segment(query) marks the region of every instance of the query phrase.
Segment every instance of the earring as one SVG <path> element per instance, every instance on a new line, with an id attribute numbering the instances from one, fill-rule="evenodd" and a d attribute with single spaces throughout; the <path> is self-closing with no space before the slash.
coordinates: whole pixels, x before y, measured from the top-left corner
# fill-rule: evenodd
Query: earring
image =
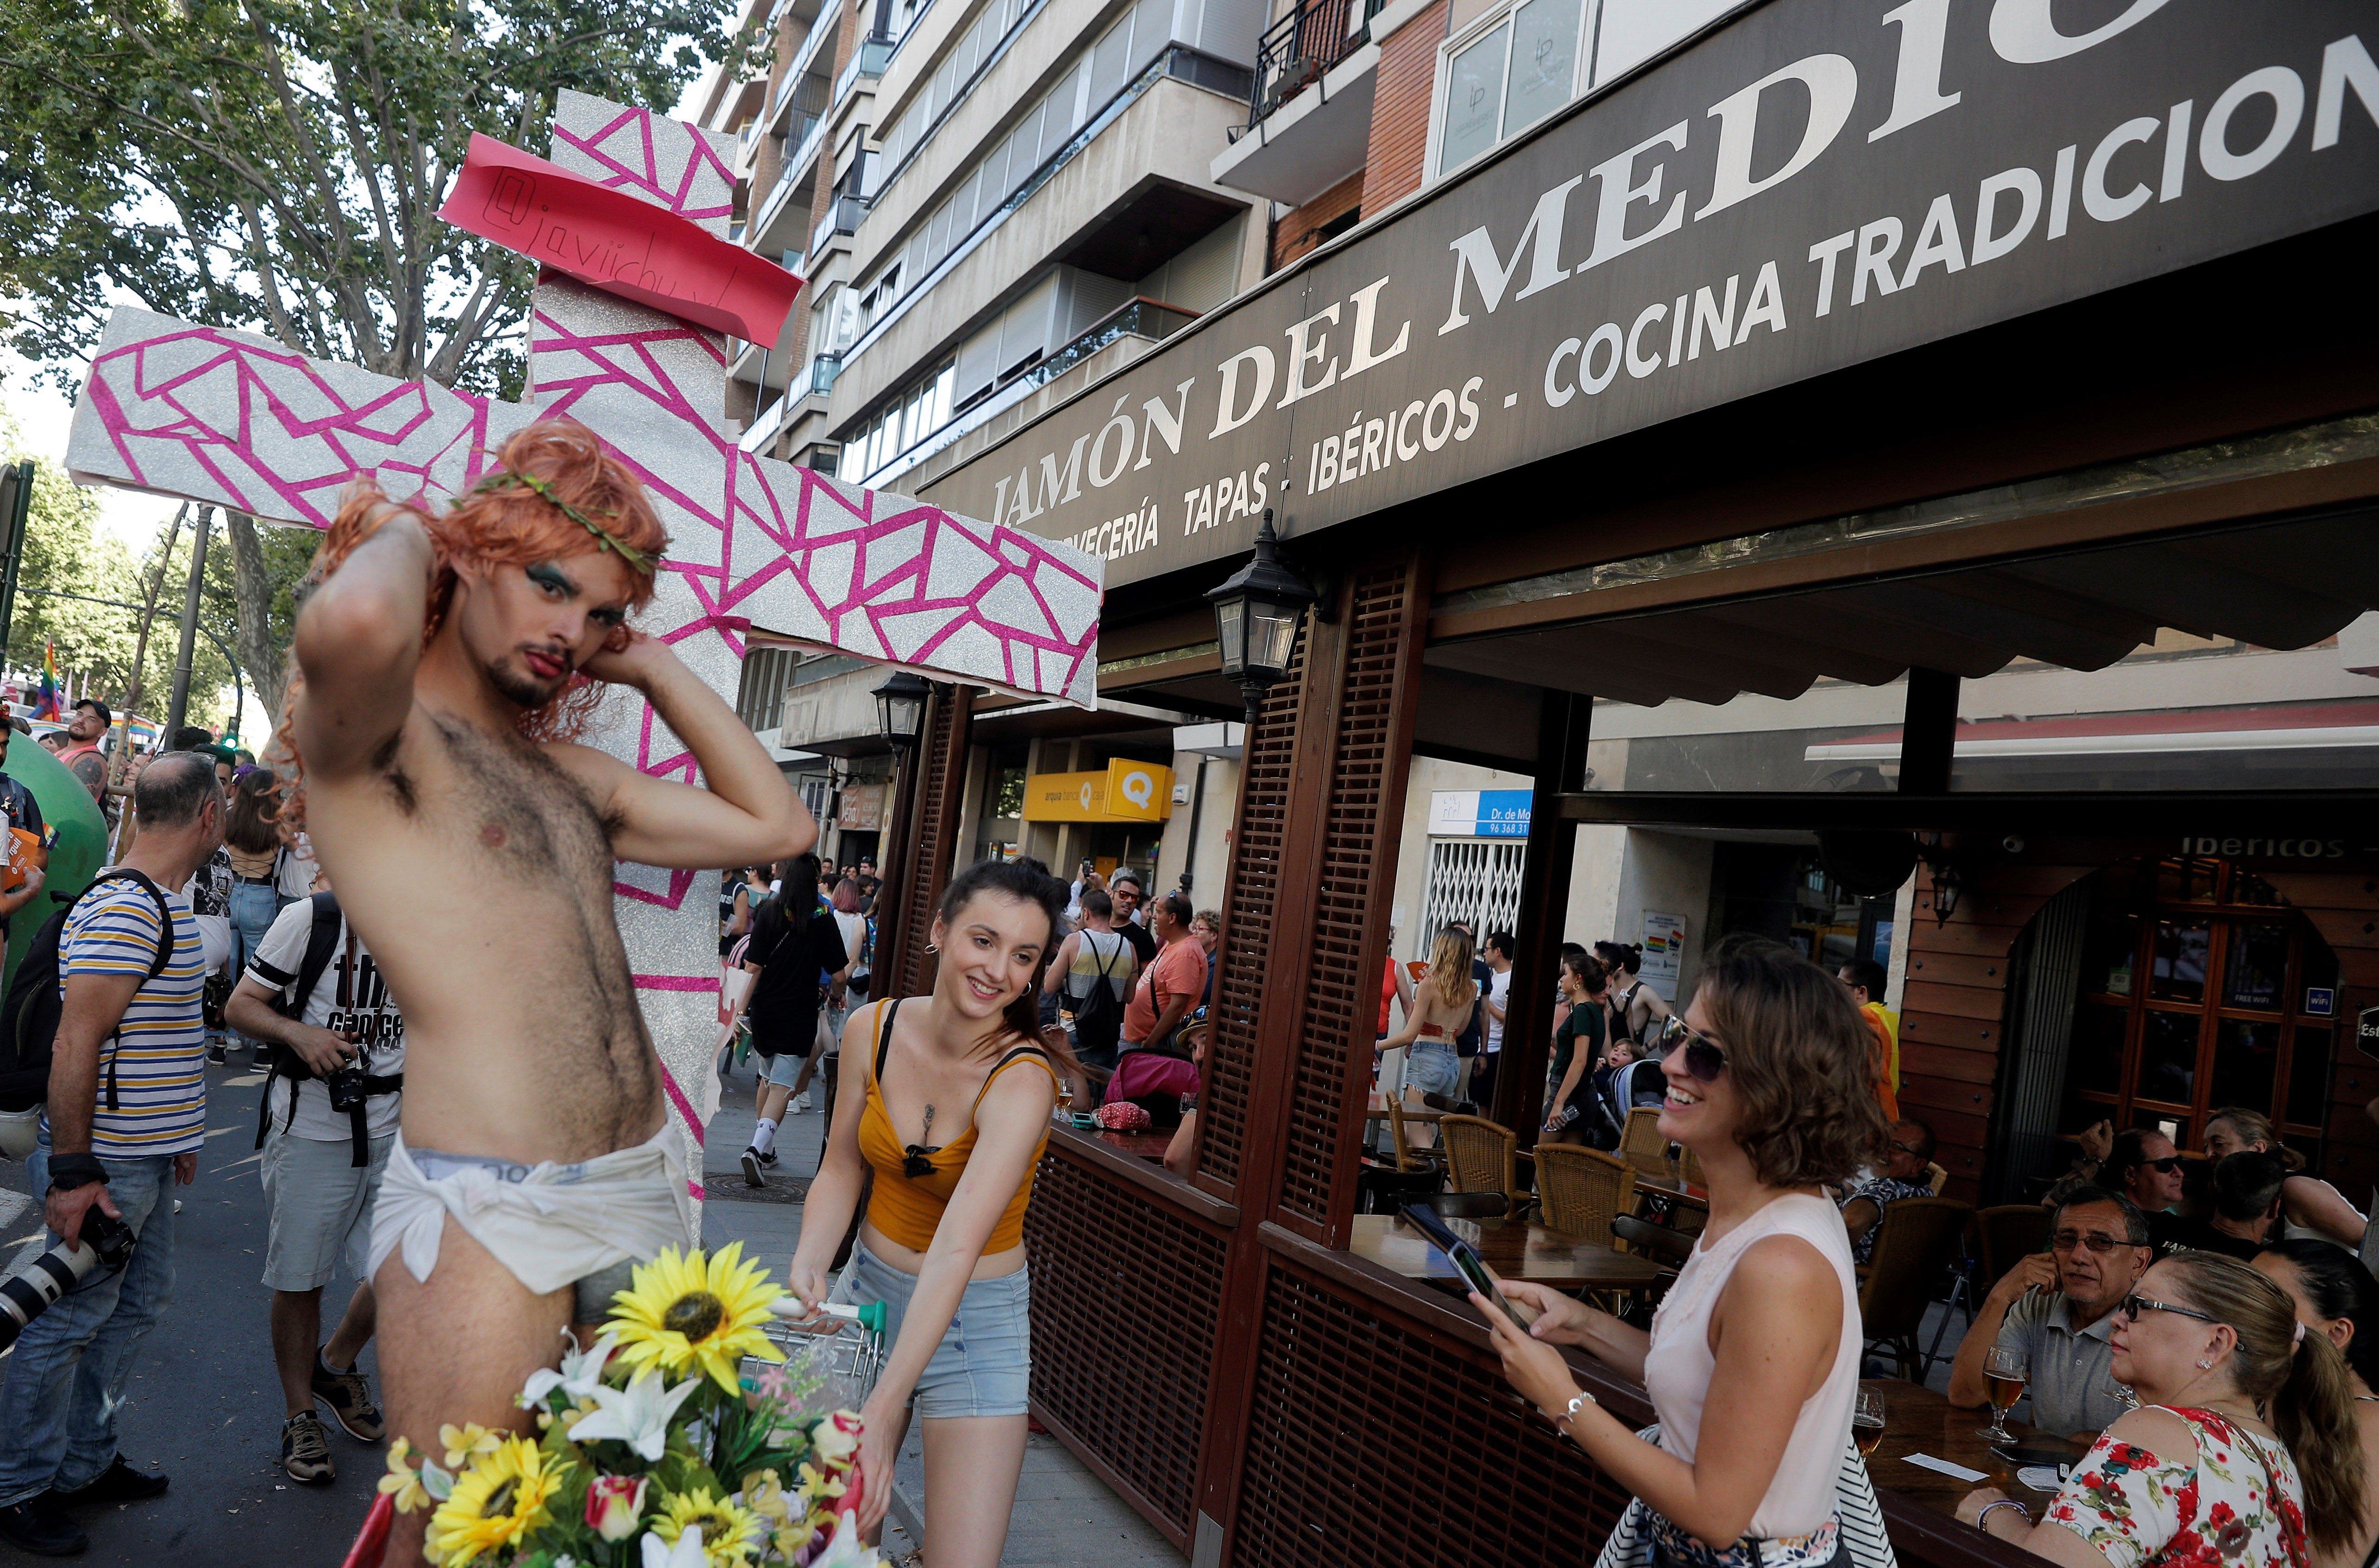
<path id="1" fill-rule="evenodd" d="M 925 947 L 925 951 L 929 953 L 937 953 L 938 949 L 937 945 L 928 942 Z"/>
<path id="2" fill-rule="evenodd" d="M 2202 1358 L 2196 1363 L 2201 1369 L 2211 1369 L 2213 1363 L 2211 1359 Z"/>

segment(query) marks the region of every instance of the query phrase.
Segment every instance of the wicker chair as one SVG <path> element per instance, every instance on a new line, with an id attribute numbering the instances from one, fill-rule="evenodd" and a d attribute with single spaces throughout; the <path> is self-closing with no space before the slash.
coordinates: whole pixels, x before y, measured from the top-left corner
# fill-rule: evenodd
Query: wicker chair
<path id="1" fill-rule="evenodd" d="M 1614 1245 L 1612 1221 L 1631 1204 L 1636 1173 L 1616 1156 L 1576 1145 L 1540 1143 L 1536 1148 L 1539 1194 L 1546 1224 L 1555 1230 L 1582 1236 L 1602 1246 Z"/>
<path id="2" fill-rule="evenodd" d="M 1707 1181 L 1699 1157 L 1692 1149 L 1681 1147 L 1678 1169 L 1680 1179 L 1687 1185 L 1707 1190 Z"/>
<path id="3" fill-rule="evenodd" d="M 1629 1166 L 1639 1173 L 1665 1177 L 1673 1176 L 1675 1172 L 1668 1156 L 1669 1143 L 1658 1129 L 1659 1107 L 1638 1106 L 1629 1112 L 1623 1133 L 1620 1153 Z"/>
<path id="4" fill-rule="evenodd" d="M 1452 1188 L 1457 1193 L 1498 1193 L 1512 1200 L 1516 1189 L 1516 1136 L 1513 1131 L 1491 1120 L 1474 1116 L 1448 1114 L 1439 1123 L 1441 1147 L 1445 1151 Z"/>
<path id="5" fill-rule="evenodd" d="M 1894 1201 L 1884 1212 L 1867 1276 L 1860 1289 L 1859 1305 L 1868 1351 L 1890 1354 L 1897 1363 L 1900 1377 L 1922 1382 L 1927 1368 L 1915 1342 L 1930 1299 L 1957 1254 L 1975 1211 L 1962 1201 L 1934 1198 L 1912 1198 Z"/>
<path id="6" fill-rule="evenodd" d="M 1443 1172 L 1446 1167 L 1442 1141 L 1438 1147 L 1416 1147 L 1411 1140 L 1404 1116 L 1401 1095 L 1386 1096 L 1386 1110 L 1394 1144 L 1396 1168 L 1401 1173 Z"/>

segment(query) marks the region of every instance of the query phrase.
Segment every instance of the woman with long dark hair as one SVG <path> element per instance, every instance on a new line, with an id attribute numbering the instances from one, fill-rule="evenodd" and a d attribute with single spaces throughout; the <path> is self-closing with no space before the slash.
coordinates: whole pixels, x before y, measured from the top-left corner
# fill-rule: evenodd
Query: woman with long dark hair
<path id="1" fill-rule="evenodd" d="M 1640 945 L 1600 940 L 1594 944 L 1594 953 L 1609 976 L 1610 1039 L 1626 1039 L 1635 1044 L 1639 1056 L 1650 1054 L 1648 1047 L 1660 1038 L 1673 1013 L 1668 1002 L 1639 978 L 1644 948 Z"/>
<path id="2" fill-rule="evenodd" d="M 2348 1392 L 2361 1449 L 2361 1528 L 2351 1539 L 2313 1554 L 2313 1568 L 2365 1568 L 2379 1561 L 2379 1285 L 2356 1256 L 2321 1239 L 2301 1238 L 2274 1243 L 2255 1258 L 2252 1266 L 2288 1294 L 2308 1335 L 2318 1333 L 2337 1348 L 2346 1362 Z"/>
<path id="3" fill-rule="evenodd" d="M 828 988 L 847 976 L 851 963 L 841 930 L 817 894 L 821 862 L 814 852 L 779 863 L 780 892 L 763 902 L 755 912 L 742 967 L 755 977 L 744 1014 L 751 1030 L 754 1052 L 763 1059 L 754 1136 L 740 1160 L 748 1186 L 766 1186 L 765 1173 L 778 1164 L 772 1140 L 784 1116 L 810 1109 L 806 1092 L 815 1067 L 821 1013 Z"/>
<path id="4" fill-rule="evenodd" d="M 2035 1522 L 2030 1507 L 1992 1488 L 1978 1489 L 1961 1502 L 1959 1516 L 1998 1538 L 2071 1568 L 2193 1568 L 2214 1561 L 2242 1568 L 2296 1568 L 2350 1550 L 2364 1527 L 2364 1465 L 2345 1361 L 2329 1338 L 2303 1328 L 2293 1298 L 2264 1273 L 2235 1259 L 2203 1250 L 2177 1252 L 2150 1267 L 2113 1316 L 2111 1372 L 2140 1402 L 2104 1431 Z"/>
<path id="5" fill-rule="evenodd" d="M 1734 935 L 1712 947 L 1685 1020 L 1685 1041 L 1661 1062 L 1667 1088 L 1659 1130 L 1699 1157 L 1709 1193 L 1709 1222 L 1648 1333 L 1548 1287 L 1505 1281 L 1503 1294 L 1540 1315 L 1527 1331 L 1476 1294 L 1513 1386 L 1643 1505 L 1629 1520 L 1650 1537 L 1655 1564 L 1714 1568 L 1814 1568 L 1848 1560 L 1836 1501 L 1857 1386 L 1862 1337 L 1850 1243 L 1824 1188 L 1878 1160 L 1888 1132 L 1869 1088 L 1867 1032 L 1848 995 L 1831 977 L 1781 943 Z M 1658 1443 L 1645 1441 L 1578 1388 L 1556 1345 L 1576 1345 L 1648 1390 L 1661 1427 Z"/>
<path id="6" fill-rule="evenodd" d="M 1040 1029 L 1036 978 L 1059 937 L 1067 887 L 1023 863 L 984 861 L 950 882 L 931 929 L 929 949 L 939 955 L 931 994 L 855 1008 L 845 1032 L 838 1102 L 824 1162 L 807 1197 L 789 1279 L 794 1295 L 812 1307 L 827 1297 L 827 1272 L 873 1176 L 856 1246 L 832 1293 L 835 1301 L 886 1304 L 892 1351 L 863 1411 L 861 1526 L 871 1537 L 880 1525 L 909 1418 L 924 1419 L 925 1556 L 935 1568 L 993 1568 L 1001 1559 L 1026 1443 L 1031 1306 L 1022 1226 L 1063 1073 L 1077 1071 L 1057 1032 Z"/>

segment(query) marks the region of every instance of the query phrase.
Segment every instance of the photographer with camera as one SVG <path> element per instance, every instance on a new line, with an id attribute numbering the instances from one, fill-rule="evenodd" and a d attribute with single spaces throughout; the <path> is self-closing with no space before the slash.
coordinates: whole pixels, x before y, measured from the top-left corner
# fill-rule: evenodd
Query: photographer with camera
<path id="1" fill-rule="evenodd" d="M 68 912 L 47 954 L 38 939 L 23 963 L 47 959 L 63 984 L 49 1060 L 45 1120 L 28 1168 L 54 1240 L 113 1250 L 108 1232 L 119 1224 L 137 1238 L 122 1269 L 92 1268 L 22 1331 L 0 1391 L 0 1540 L 42 1556 L 86 1550 L 89 1538 L 64 1512 L 73 1505 L 143 1502 L 166 1490 L 166 1477 L 133 1469 L 116 1448 L 115 1423 L 137 1350 L 169 1302 L 173 1285 L 175 1218 L 168 1183 L 192 1183 L 204 1134 L 202 984 L 207 964 L 197 920 L 179 890 L 221 843 L 225 807 L 210 756 L 169 752 L 154 758 L 134 785 L 133 805 L 143 829 L 121 866 L 97 878 Z"/>
<path id="2" fill-rule="evenodd" d="M 336 1478 L 318 1401 L 359 1441 L 377 1443 L 384 1433 L 381 1415 L 356 1360 L 376 1328 L 376 1302 L 367 1266 L 374 1201 L 399 1124 L 404 1049 L 404 1019 L 370 955 L 361 946 L 322 877 L 314 895 L 283 909 L 257 947 L 225 1008 L 227 1022 L 266 1046 L 270 1074 L 261 1104 L 258 1139 L 269 1224 L 263 1282 L 272 1292 L 270 1333 L 287 1411 L 281 1439 L 281 1464 L 292 1480 L 325 1486 Z M 341 1272 L 358 1281 L 330 1343 L 319 1347 L 323 1288 Z"/>

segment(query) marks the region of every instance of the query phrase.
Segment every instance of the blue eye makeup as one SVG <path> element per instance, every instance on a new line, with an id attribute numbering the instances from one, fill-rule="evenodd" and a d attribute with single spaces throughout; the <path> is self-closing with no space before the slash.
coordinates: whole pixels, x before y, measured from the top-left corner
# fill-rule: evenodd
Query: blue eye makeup
<path id="1" fill-rule="evenodd" d="M 549 592 L 567 594 L 575 592 L 575 586 L 558 568 L 548 562 L 537 562 L 525 569 L 525 575 L 534 584 Z"/>

